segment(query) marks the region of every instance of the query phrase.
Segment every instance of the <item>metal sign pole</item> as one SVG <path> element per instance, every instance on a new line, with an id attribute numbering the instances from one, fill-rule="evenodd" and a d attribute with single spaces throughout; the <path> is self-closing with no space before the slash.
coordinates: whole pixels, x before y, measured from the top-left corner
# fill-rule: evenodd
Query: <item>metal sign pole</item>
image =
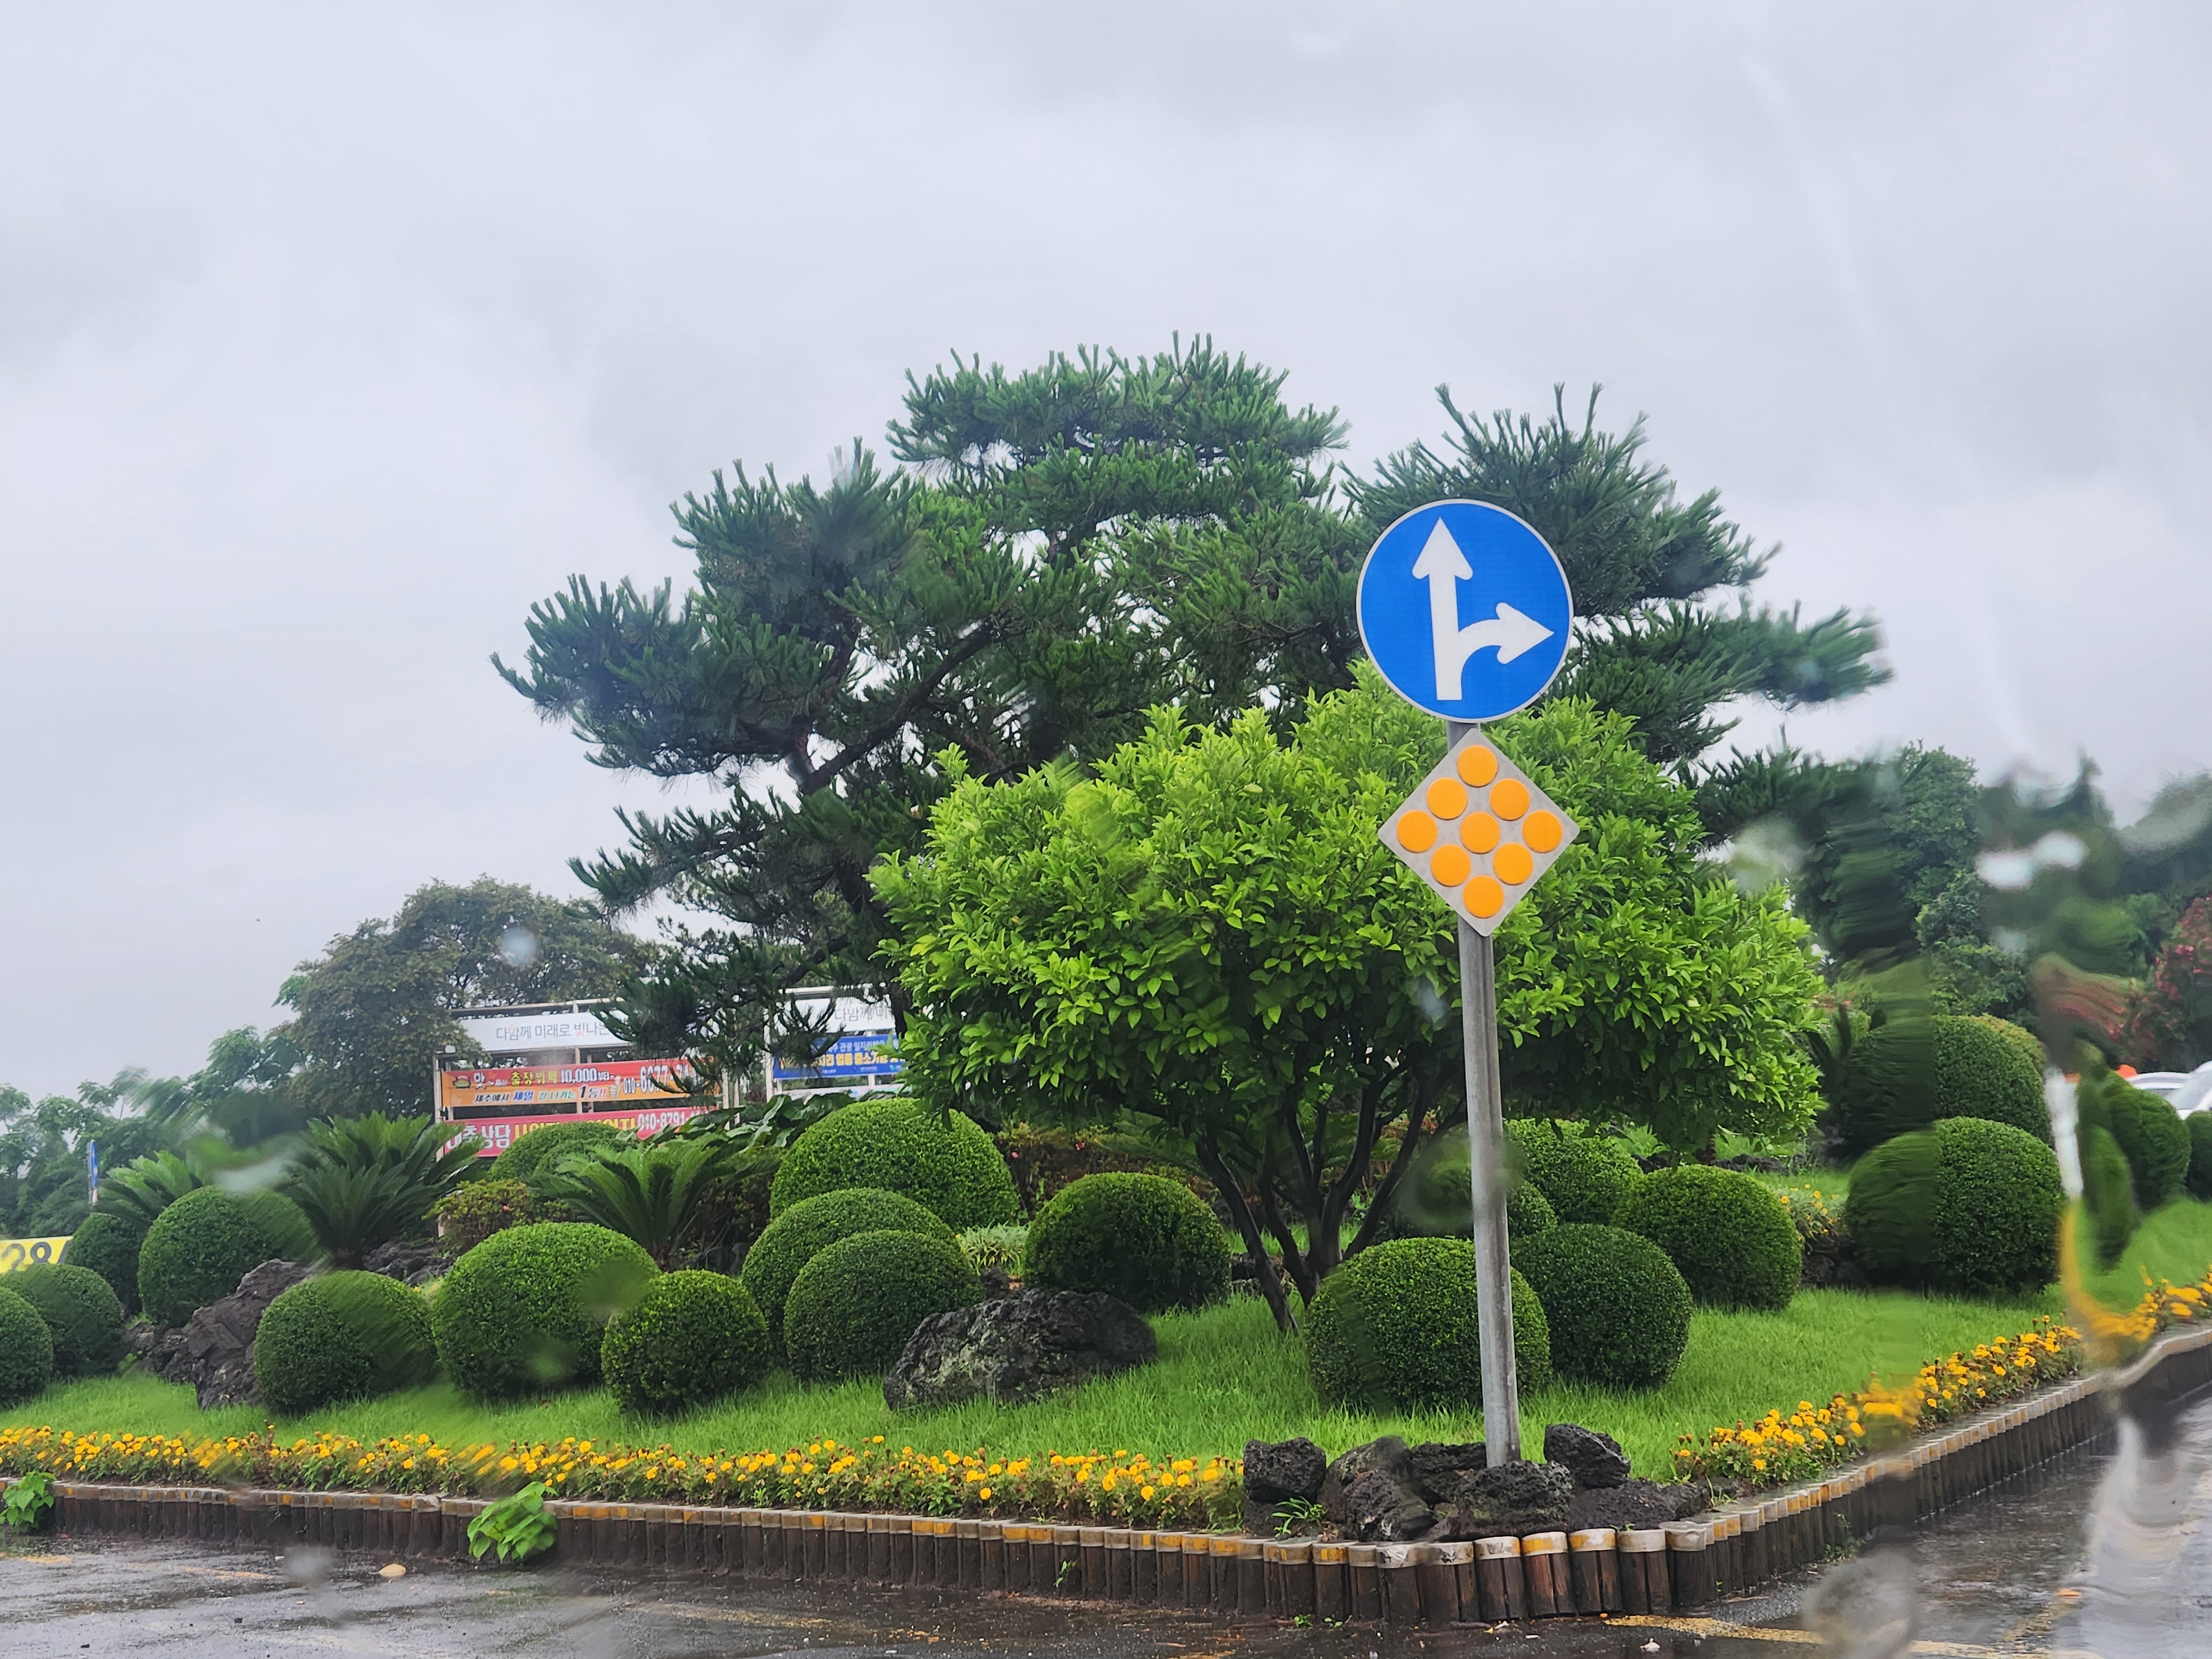
<path id="1" fill-rule="evenodd" d="M 1492 939 L 1462 917 L 1456 921 L 1461 971 L 1466 1102 L 1471 1174 L 1483 1413 L 1487 1463 L 1492 1468 L 1522 1457 L 1513 1328 L 1502 1107 L 1496 1022 L 1494 951 Z M 1478 729 L 1474 723 L 1447 721 L 1449 744 Z"/>

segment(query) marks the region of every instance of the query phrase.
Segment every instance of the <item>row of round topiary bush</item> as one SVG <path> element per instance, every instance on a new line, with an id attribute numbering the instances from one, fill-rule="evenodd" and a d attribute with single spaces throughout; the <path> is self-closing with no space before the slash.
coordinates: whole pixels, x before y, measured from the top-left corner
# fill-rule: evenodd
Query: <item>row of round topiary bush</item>
<path id="1" fill-rule="evenodd" d="M 2008 1294 L 2039 1288 L 2056 1277 L 2057 1228 L 2064 1200 L 2056 1156 L 2050 1146 L 2021 1128 L 1982 1118 L 1954 1117 L 1884 1142 L 1854 1166 L 1844 1218 L 1866 1273 L 1879 1282 L 1909 1284 L 1972 1295 Z"/>
<path id="2" fill-rule="evenodd" d="M 1109 1292 L 1146 1314 L 1202 1307 L 1226 1297 L 1231 1285 L 1232 1253 L 1229 1239 L 1211 1209 L 1183 1184 L 1158 1176 L 1139 1173 L 1102 1173 L 1080 1178 L 1066 1186 L 1041 1209 L 1027 1236 L 1024 1257 L 1024 1285 L 1047 1291 Z"/>
<path id="3" fill-rule="evenodd" d="M 1697 1302 L 1718 1308 L 1778 1310 L 1787 1307 L 1798 1289 L 1802 1268 L 1802 1243 L 1786 1207 L 1771 1189 L 1749 1174 L 1703 1165 L 1685 1164 L 1651 1172 L 1633 1188 L 1614 1214 L 1613 1224 L 1656 1243 L 1678 1269 Z"/>
<path id="4" fill-rule="evenodd" d="M 344 1271 L 316 1275 L 283 1291 L 264 1311 L 252 1346 L 256 1382 L 264 1402 L 281 1414 L 295 1415 L 334 1402 L 387 1393 L 428 1382 L 438 1363 L 428 1305 L 421 1293 L 391 1278 L 365 1272 Z"/>
<path id="5" fill-rule="evenodd" d="M 137 1261 L 146 1230 L 110 1210 L 94 1210 L 77 1228 L 63 1251 L 63 1264 L 85 1268 L 98 1274 L 115 1293 L 127 1319 L 141 1310 Z"/>
<path id="6" fill-rule="evenodd" d="M 882 1188 L 861 1187 L 826 1193 L 793 1203 L 771 1222 L 748 1251 L 738 1278 L 765 1320 L 772 1341 L 781 1346 L 787 1300 L 799 1273 L 822 1249 L 856 1234 L 907 1231 L 952 1242 L 955 1231 L 933 1212 L 902 1194 Z"/>
<path id="7" fill-rule="evenodd" d="M 2031 1033 L 1986 1017 L 1937 1015 L 1897 1018 L 1856 1038 L 1835 1086 L 1831 1105 L 1832 1127 L 1845 1154 L 1855 1158 L 1902 1133 L 1923 1130 L 1936 1121 L 1969 1117 L 2005 1124 L 2048 1141 L 2051 1133 L 2044 1098 L 2039 1044 Z"/>
<path id="8" fill-rule="evenodd" d="M 1366 1409 L 1463 1409 L 1480 1405 L 1481 1377 L 1474 1248 L 1461 1239 L 1413 1237 L 1363 1249 L 1325 1280 L 1306 1314 L 1304 1340 L 1316 1390 L 1329 1403 Z M 1528 1392 L 1559 1379 L 1620 1388 L 1656 1388 L 1671 1375 L 1686 1346 L 1692 1304 L 1690 1289 L 1664 1251 L 1649 1239 L 1617 1227 L 1565 1222 L 1516 1247 L 1511 1277 L 1516 1384 Z"/>
<path id="9" fill-rule="evenodd" d="M 142 1311 L 155 1325 L 173 1327 L 185 1323 L 198 1310 L 233 1294 L 244 1274 L 269 1260 L 312 1261 L 319 1254 L 306 1217 L 290 1200 L 269 1191 L 236 1194 L 210 1185 L 189 1191 L 165 1207 L 149 1228 L 138 1252 L 137 1276 Z"/>
<path id="10" fill-rule="evenodd" d="M 1544 1196 L 1559 1221 L 1570 1224 L 1607 1224 L 1644 1175 L 1635 1158 L 1620 1141 L 1580 1125 L 1559 1121 L 1516 1119 L 1505 1123 L 1510 1153 L 1522 1178 Z M 1463 1142 L 1459 1167 L 1466 1168 Z"/>
<path id="11" fill-rule="evenodd" d="M 1018 1222 L 1021 1210 L 1012 1176 L 990 1137 L 962 1113 L 935 1114 L 908 1100 L 891 1098 L 860 1101 L 836 1110 L 805 1130 L 778 1166 L 769 1193 L 772 1218 L 810 1198 L 850 1188 L 876 1188 L 904 1194 L 933 1212 L 954 1231 Z"/>
<path id="12" fill-rule="evenodd" d="M 52 1340 L 53 1375 L 63 1380 L 112 1373 L 122 1356 L 122 1337 L 125 1317 L 120 1300 L 105 1279 L 85 1267 L 60 1263 L 35 1265 L 9 1274 L 5 1286 L 31 1306 L 46 1326 Z"/>
<path id="13" fill-rule="evenodd" d="M 1469 1242 L 1447 1237 L 1407 1237 L 1370 1246 L 1351 1257 L 1325 1279 L 1305 1312 L 1302 1336 L 1316 1390 L 1330 1403 L 1377 1409 L 1449 1410 L 1480 1404 L 1481 1371 L 1474 1249 Z M 1516 1384 L 1522 1391 L 1540 1389 L 1551 1381 L 1553 1361 L 1547 1316 L 1529 1281 L 1516 1269 L 1510 1279 Z"/>
<path id="14" fill-rule="evenodd" d="M 9 1406 L 38 1395 L 50 1384 L 54 1374 L 53 1340 L 46 1322 L 30 1303 L 0 1282 L 0 1406 Z"/>

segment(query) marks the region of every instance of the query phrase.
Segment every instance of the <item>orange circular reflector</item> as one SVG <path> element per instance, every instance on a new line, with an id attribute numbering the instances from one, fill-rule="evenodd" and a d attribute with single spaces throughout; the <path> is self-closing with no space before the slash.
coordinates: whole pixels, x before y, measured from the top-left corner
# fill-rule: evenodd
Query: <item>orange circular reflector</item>
<path id="1" fill-rule="evenodd" d="M 1445 820 L 1457 819 L 1466 810 L 1468 799 L 1467 790 L 1457 781 L 1449 778 L 1439 778 L 1429 785 L 1425 799 L 1429 809 L 1437 817 Z"/>
<path id="2" fill-rule="evenodd" d="M 1461 780 L 1471 787 L 1480 787 L 1488 785 L 1498 775 L 1498 758 L 1493 751 L 1480 744 L 1472 744 L 1462 749 L 1456 757 L 1455 769 Z"/>
<path id="3" fill-rule="evenodd" d="M 1498 782 L 1489 792 L 1489 808 L 1498 817 L 1509 821 L 1517 820 L 1526 812 L 1530 803 L 1530 795 L 1527 786 L 1517 780 L 1508 778 Z"/>
<path id="4" fill-rule="evenodd" d="M 1522 838 L 1529 848 L 1539 853 L 1550 853 L 1559 847 L 1564 836 L 1564 823 L 1555 815 L 1547 811 L 1538 811 L 1529 816 L 1522 828 Z"/>
<path id="5" fill-rule="evenodd" d="M 1478 854 L 1488 854 L 1498 845 L 1501 832 L 1498 821 L 1487 813 L 1479 811 L 1469 814 L 1459 824 L 1459 839 L 1470 851 Z"/>
<path id="6" fill-rule="evenodd" d="M 1429 872 L 1437 884 L 1448 888 L 1457 886 L 1465 881 L 1472 870 L 1472 860 L 1465 851 L 1456 845 L 1448 842 L 1437 848 L 1430 861 Z"/>
<path id="7" fill-rule="evenodd" d="M 1486 919 L 1498 914 L 1504 903 L 1504 891 L 1497 881 L 1486 875 L 1477 877 L 1465 885 L 1464 901 L 1470 914 L 1479 918 Z"/>
<path id="8" fill-rule="evenodd" d="M 1425 852 L 1435 844 L 1438 832 L 1437 823 L 1428 814 L 1417 809 L 1407 812 L 1400 818 L 1396 834 L 1401 845 L 1407 851 L 1417 854 Z"/>
<path id="9" fill-rule="evenodd" d="M 1533 872 L 1534 860 L 1528 848 L 1517 842 L 1499 848 L 1492 861 L 1492 868 L 1499 879 L 1509 885 L 1518 885 L 1526 882 Z"/>

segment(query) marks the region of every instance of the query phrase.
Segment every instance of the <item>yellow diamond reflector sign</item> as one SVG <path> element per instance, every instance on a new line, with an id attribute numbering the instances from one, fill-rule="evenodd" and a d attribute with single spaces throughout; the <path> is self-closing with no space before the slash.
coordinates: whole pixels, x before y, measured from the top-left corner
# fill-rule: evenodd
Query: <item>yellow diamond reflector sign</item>
<path id="1" fill-rule="evenodd" d="M 1462 739 L 1380 829 L 1382 842 L 1480 933 L 1490 935 L 1578 834 L 1578 827 L 1478 729 Z"/>

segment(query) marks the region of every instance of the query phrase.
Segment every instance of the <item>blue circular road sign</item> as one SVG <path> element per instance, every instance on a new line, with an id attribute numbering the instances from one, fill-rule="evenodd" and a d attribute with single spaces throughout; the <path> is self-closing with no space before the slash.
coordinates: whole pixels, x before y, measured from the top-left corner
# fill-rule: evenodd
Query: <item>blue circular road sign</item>
<path id="1" fill-rule="evenodd" d="M 1528 705 L 1550 684 L 1564 661 L 1572 621 L 1571 596 L 1564 570 L 1553 551 L 1529 525 L 1502 508 L 1477 501 L 1449 501 L 1425 505 L 1401 517 L 1378 537 L 1362 569 L 1356 599 L 1362 640 L 1389 684 L 1414 705 L 1451 720 L 1471 722 L 1495 719 Z"/>

